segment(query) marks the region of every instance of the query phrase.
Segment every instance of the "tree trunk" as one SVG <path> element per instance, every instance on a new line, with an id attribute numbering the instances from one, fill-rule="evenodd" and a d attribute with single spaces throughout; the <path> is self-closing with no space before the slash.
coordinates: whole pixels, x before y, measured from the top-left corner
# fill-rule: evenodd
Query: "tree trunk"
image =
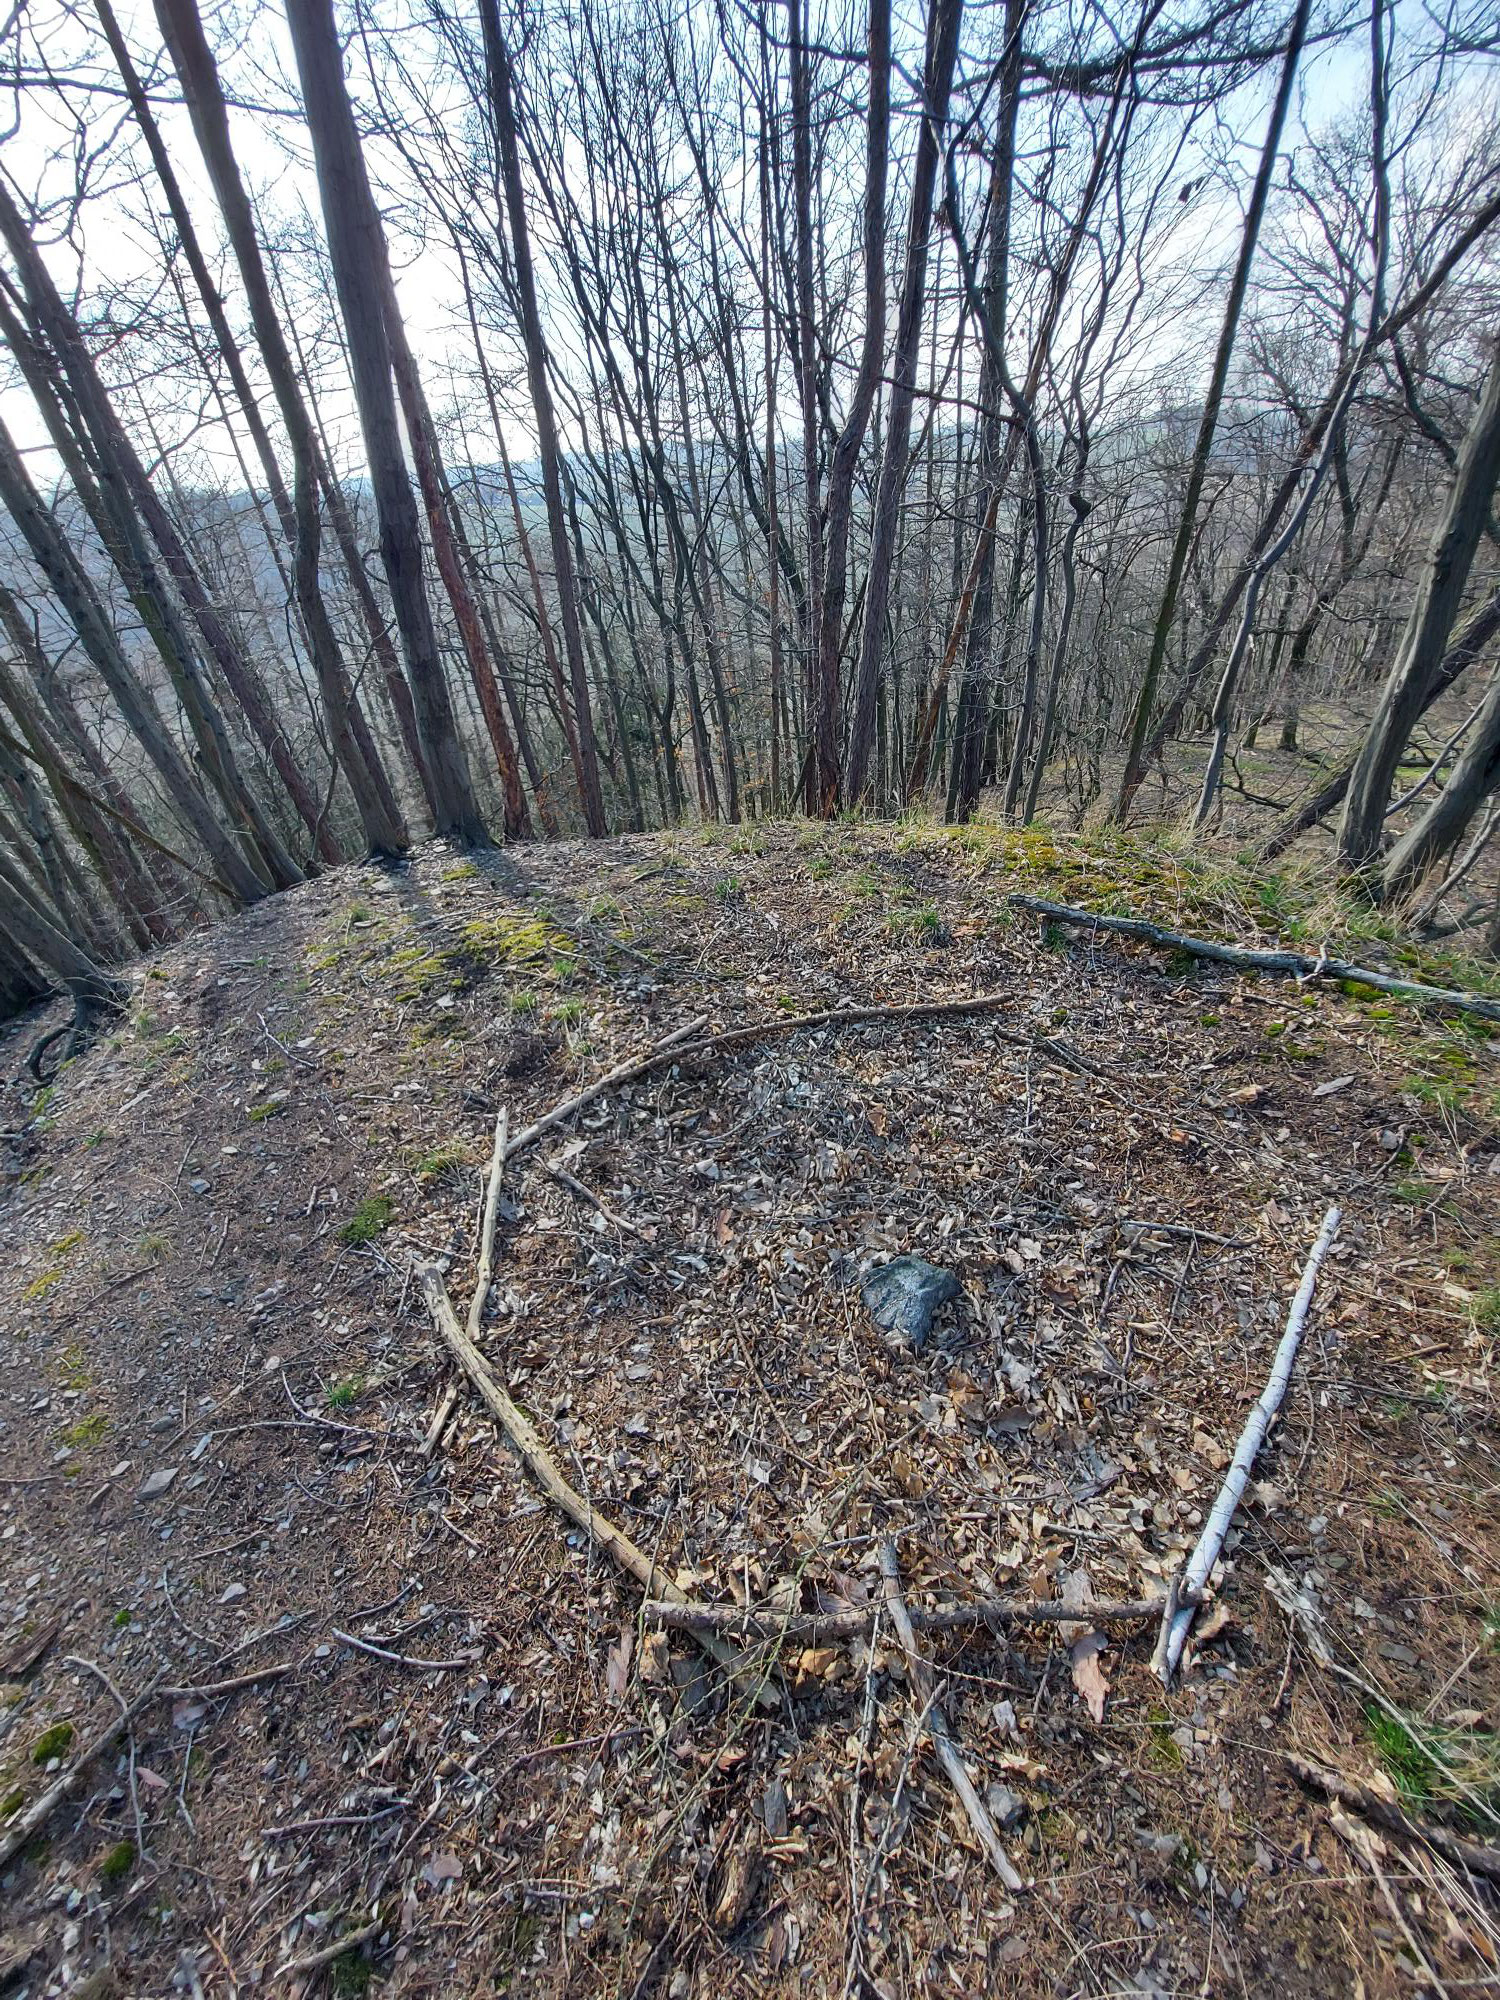
<path id="1" fill-rule="evenodd" d="M 267 884 L 250 866 L 237 843 L 216 818 L 130 666 L 98 595 L 53 517 L 36 492 L 8 430 L 0 422 L 0 498 L 73 625 L 90 660 L 167 785 L 173 804 L 200 839 L 219 873 L 219 885 L 229 899 L 251 904 L 267 893 Z"/>
<path id="2" fill-rule="evenodd" d="M 1245 219 L 1190 467 L 1189 475 L 1150 651 L 1136 701 L 1115 813 L 1122 821 L 1145 773 L 1145 748 L 1185 570 L 1252 265 L 1310 14 L 1311 0 L 1298 0 Z"/>
<path id="3" fill-rule="evenodd" d="M 370 188 L 344 76 L 331 0 L 290 0 L 287 12 L 313 150 L 330 257 L 344 327 L 380 531 L 381 556 L 404 649 L 437 834 L 469 845 L 488 841 L 454 719 L 428 598 L 416 505 L 401 451 L 383 303 L 390 281 L 385 236 Z"/>
<path id="4" fill-rule="evenodd" d="M 922 116 L 914 162 L 903 282 L 885 422 L 886 435 L 875 500 L 863 622 L 843 792 L 851 804 L 862 798 L 867 787 L 874 736 L 877 688 L 896 545 L 900 501 L 909 470 L 911 424 L 937 172 L 947 118 L 964 0 L 930 0 L 923 78 Z"/>
<path id="5" fill-rule="evenodd" d="M 1434 537 L 1400 645 L 1378 707 L 1363 740 L 1350 779 L 1336 849 L 1339 864 L 1348 870 L 1367 867 L 1379 853 L 1382 827 L 1393 778 L 1428 689 L 1439 668 L 1500 477 L 1500 347 L 1494 349 L 1482 397 L 1460 452 L 1447 507 Z"/>
<path id="6" fill-rule="evenodd" d="M 577 748 L 575 771 L 586 830 L 591 838 L 605 837 L 607 826 L 599 778 L 591 699 L 583 650 L 577 585 L 561 490 L 560 451 L 530 245 L 515 114 L 512 63 L 501 32 L 497 0 L 479 0 L 495 136 L 508 217 L 529 384 L 535 418 L 555 576 L 573 706 Z"/>
<path id="7" fill-rule="evenodd" d="M 408 837 L 387 773 L 367 733 L 357 726 L 362 720 L 322 592 L 316 441 L 268 282 L 254 220 L 233 151 L 222 87 L 194 0 L 157 0 L 157 19 L 173 59 L 196 136 L 225 223 L 250 308 L 255 335 L 290 444 L 293 475 L 290 522 L 282 516 L 293 550 L 294 588 L 336 760 L 349 785 L 366 842 L 373 851 L 401 851 Z M 278 475 L 271 492 L 287 499 Z"/>

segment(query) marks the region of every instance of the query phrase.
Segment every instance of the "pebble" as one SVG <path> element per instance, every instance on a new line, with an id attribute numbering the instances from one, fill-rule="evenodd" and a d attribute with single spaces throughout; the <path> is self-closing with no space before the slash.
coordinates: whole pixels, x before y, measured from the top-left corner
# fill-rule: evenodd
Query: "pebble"
<path id="1" fill-rule="evenodd" d="M 177 1467 L 163 1467 L 150 1474 L 139 1489 L 139 1497 L 144 1500 L 150 1500 L 161 1496 L 169 1490 L 177 1475 Z"/>

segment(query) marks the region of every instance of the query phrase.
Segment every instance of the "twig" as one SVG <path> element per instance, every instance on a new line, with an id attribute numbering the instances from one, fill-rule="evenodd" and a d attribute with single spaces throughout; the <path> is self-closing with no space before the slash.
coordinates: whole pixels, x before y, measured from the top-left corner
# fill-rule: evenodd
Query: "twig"
<path id="1" fill-rule="evenodd" d="M 654 1600 L 643 1605 L 646 1622 L 692 1632 L 718 1632 L 747 1641 L 779 1640 L 789 1645 L 818 1646 L 870 1634 L 880 1614 L 879 1605 L 820 1615 L 791 1616 L 746 1607 Z M 993 1624 L 1042 1626 L 1079 1621 L 1079 1609 L 1056 1600 L 989 1599 L 933 1610 L 907 1609 L 914 1631 L 943 1632 Z M 1093 1624 L 1140 1622 L 1159 1618 L 1164 1605 L 1160 1597 L 1141 1600 L 1089 1603 L 1088 1620 Z M 1201 1602 L 1201 1593 L 1193 1592 L 1178 1601 Z"/>
<path id="2" fill-rule="evenodd" d="M 64 1773 L 0 1835 L 0 1868 L 9 1862 L 41 1828 L 57 1806 L 74 1792 L 92 1761 L 109 1748 L 156 1694 L 159 1675 L 79 1755 Z"/>
<path id="3" fill-rule="evenodd" d="M 657 1566 L 622 1530 L 606 1519 L 565 1480 L 532 1424 L 509 1396 L 489 1364 L 459 1322 L 438 1266 L 429 1263 L 419 1267 L 418 1278 L 435 1325 L 488 1409 L 517 1450 L 530 1475 L 554 1503 L 620 1567 L 637 1580 L 647 1592 L 659 1591 L 673 1603 L 687 1603 L 686 1597 Z M 706 1633 L 697 1635 L 701 1647 L 732 1675 L 743 1674 L 743 1664 L 735 1650 Z"/>
<path id="4" fill-rule="evenodd" d="M 826 1026 L 851 1026 L 880 1021 L 963 1015 L 991 1011 L 1014 1002 L 1010 993 L 991 993 L 970 998 L 865 1007 L 831 1009 L 796 1017 L 763 1020 L 712 1035 L 702 1035 L 706 1022 L 699 1020 L 669 1037 L 642 1056 L 627 1060 L 517 1134 L 507 1145 L 506 1159 L 513 1158 L 543 1135 L 614 1088 L 638 1079 L 660 1065 L 751 1042 L 791 1035 Z M 1005 1038 L 1031 1047 L 1033 1038 L 1019 1035 Z"/>
<path id="5" fill-rule="evenodd" d="M 204 1684 L 161 1688 L 159 1692 L 164 1699 L 179 1700 L 220 1698 L 257 1684 L 283 1677 L 294 1670 L 297 1662 L 287 1661 L 231 1678 Z"/>
<path id="6" fill-rule="evenodd" d="M 493 1280 L 494 1262 L 494 1245 L 507 1151 L 509 1128 L 509 1109 L 502 1104 L 497 1114 L 492 1151 L 489 1165 L 478 1252 L 475 1286 L 467 1317 L 467 1330 L 471 1340 L 477 1340 Z"/>
<path id="7" fill-rule="evenodd" d="M 1319 1270 L 1341 1223 L 1341 1210 L 1335 1205 L 1327 1211 L 1289 1311 L 1285 1331 L 1277 1349 L 1268 1382 L 1248 1416 L 1228 1471 L 1184 1573 L 1186 1585 L 1201 1592 L 1219 1556 L 1227 1531 L 1244 1493 L 1254 1462 L 1283 1400 L 1300 1345 Z M 1188 1604 L 1163 1620 L 1168 1633 L 1164 1644 L 1158 1648 L 1157 1671 L 1167 1685 L 1179 1663 L 1195 1608 Z"/>
<path id="8" fill-rule="evenodd" d="M 1026 1886 L 1005 1851 L 988 1811 L 974 1788 L 935 1695 L 935 1684 L 930 1666 L 918 1648 L 913 1624 L 902 1594 L 896 1545 L 889 1537 L 881 1545 L 880 1562 L 886 1603 L 906 1657 L 909 1674 L 917 1695 L 925 1705 L 927 1730 L 944 1770 L 956 1792 L 980 1844 L 1003 1883 L 1011 1892 L 1020 1892 Z"/>
<path id="9" fill-rule="evenodd" d="M 383 1647 L 337 1628 L 330 1628 L 331 1636 L 338 1641 L 371 1655 L 394 1663 L 426 1670 L 460 1670 L 471 1666 L 479 1656 L 477 1651 L 453 1659 L 435 1660 L 409 1655 Z"/>
<path id="10" fill-rule="evenodd" d="M 408 1799 L 398 1799 L 386 1802 L 366 1813 L 317 1817 L 261 1828 L 261 1837 L 268 1839 L 290 1838 L 303 1833 L 331 1828 L 369 1825 L 412 1808 L 414 1802 Z"/>
<path id="11" fill-rule="evenodd" d="M 144 1860 L 146 1856 L 145 1830 L 140 1804 L 136 1771 L 137 1761 L 133 1715 L 129 1705 L 110 1676 L 94 1662 L 79 1656 L 63 1656 L 63 1664 L 90 1672 L 101 1682 L 118 1706 L 120 1713 L 120 1727 L 128 1741 L 128 1782 L 135 1833 L 136 1858 Z"/>
<path id="12" fill-rule="evenodd" d="M 1104 930 L 1242 970 L 1275 973 L 1303 980 L 1315 978 L 1355 981 L 1380 991 L 1448 1011 L 1461 1011 L 1500 1021 L 1500 999 L 1475 993 L 1435 988 L 1322 954 L 1316 961 L 1296 951 L 1239 948 L 1170 931 L 1143 919 L 1106 915 L 1015 892 L 1008 899 L 1013 905 L 1080 928 Z"/>
<path id="13" fill-rule="evenodd" d="M 350 1932 L 344 1934 L 318 1950 L 295 1959 L 284 1961 L 271 1975 L 274 1981 L 315 1972 L 346 1954 L 359 1948 L 379 1933 L 383 1927 L 380 1920 L 376 1919 Z"/>
<path id="14" fill-rule="evenodd" d="M 1380 1864 L 1382 1844 L 1370 1829 L 1350 1818 L 1335 1804 L 1330 1811 L 1330 1820 L 1334 1829 L 1373 1876 L 1383 1901 L 1405 1938 L 1422 1972 L 1438 1994 L 1446 2000 L 1448 1992 L 1415 1934 Z"/>
<path id="15" fill-rule="evenodd" d="M 1168 1657 L 1172 1630 L 1181 1609 L 1185 1574 L 1184 1569 L 1180 1567 L 1172 1574 L 1165 1603 L 1162 1608 L 1160 1627 L 1151 1662 L 1151 1671 L 1165 1682 L 1171 1677 Z"/>
<path id="16" fill-rule="evenodd" d="M 427 1432 L 420 1448 L 420 1457 L 430 1458 L 437 1447 L 448 1424 L 460 1392 L 459 1383 L 455 1380 L 447 1384 L 440 1398 Z"/>
<path id="17" fill-rule="evenodd" d="M 1469 1840 L 1440 1827 L 1413 1820 L 1393 1802 L 1385 1799 L 1366 1785 L 1342 1773 L 1316 1764 L 1294 1753 L 1284 1753 L 1289 1768 L 1302 1783 L 1387 1830 L 1425 1845 L 1467 1871 L 1500 1884 L 1500 1849 Z"/>

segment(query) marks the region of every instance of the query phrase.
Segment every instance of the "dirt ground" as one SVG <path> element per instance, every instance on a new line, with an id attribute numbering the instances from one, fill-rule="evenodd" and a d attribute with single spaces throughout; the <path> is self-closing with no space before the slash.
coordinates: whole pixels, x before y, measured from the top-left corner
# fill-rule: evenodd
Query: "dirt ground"
<path id="1" fill-rule="evenodd" d="M 780 827 L 643 837 L 341 870 L 140 964 L 130 1018 L 40 1092 L 23 1063 L 47 1016 L 7 1034 L 0 1370 L 0 1838 L 126 1704 L 151 1696 L 0 1874 L 0 1990 L 8 1994 L 761 1995 L 1432 1995 L 1495 1986 L 1496 1886 L 1306 1789 L 1286 1761 L 1300 1753 L 1481 1840 L 1500 1831 L 1500 1559 L 1493 1352 L 1500 1318 L 1500 1082 L 1482 1028 L 1355 992 L 1233 977 L 1015 917 L 1005 892 L 1092 879 L 1168 914 L 1182 887 L 1151 860 L 974 830 Z M 484 1349 L 569 1480 L 698 1600 L 806 1611 L 875 1605 L 882 1541 L 893 1538 L 908 1603 L 1160 1596 L 1194 1541 L 1270 1359 L 1324 1210 L 1344 1206 L 1293 1384 L 1174 1691 L 1150 1672 L 1156 1626 L 989 1628 L 922 1636 L 949 1725 L 1025 1886 L 1006 1889 L 955 1802 L 885 1614 L 868 1642 L 760 1647 L 734 1682 L 641 1618 L 642 1592 L 537 1491 L 467 1385 L 432 1456 L 421 1446 L 453 1373 L 411 1274 L 414 1258 L 443 1257 L 461 1313 L 471 1288 L 482 1170 L 500 1105 L 519 1128 L 617 1062 L 696 1020 L 769 1032 L 610 1093 L 508 1168 Z M 954 1272 L 962 1288 L 920 1353 L 890 1344 L 861 1302 L 865 1267 L 910 1252 Z M 816 1008 L 994 994 L 979 1015 L 784 1032 Z"/>

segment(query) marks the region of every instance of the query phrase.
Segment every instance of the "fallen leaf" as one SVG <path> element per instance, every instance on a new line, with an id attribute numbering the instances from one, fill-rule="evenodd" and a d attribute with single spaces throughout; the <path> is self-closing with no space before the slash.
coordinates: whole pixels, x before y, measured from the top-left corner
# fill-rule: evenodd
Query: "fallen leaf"
<path id="1" fill-rule="evenodd" d="M 1071 1666 L 1073 1683 L 1096 1724 L 1103 1722 L 1105 1705 L 1109 1684 L 1100 1667 L 1097 1657 L 1107 1643 L 1099 1632 L 1089 1632 L 1071 1648 Z"/>
<path id="2" fill-rule="evenodd" d="M 1326 1098 L 1342 1090 L 1355 1080 L 1353 1074 L 1347 1074 L 1324 1082 L 1316 1086 L 1311 1094 L 1314 1099 Z"/>
<path id="3" fill-rule="evenodd" d="M 623 1631 L 617 1644 L 610 1647 L 607 1656 L 606 1684 L 609 1697 L 616 1702 L 623 1700 L 628 1686 L 634 1639 L 634 1632 L 628 1628 Z"/>
<path id="4" fill-rule="evenodd" d="M 451 1851 L 442 1851 L 433 1855 L 421 1871 L 422 1877 L 430 1886 L 437 1887 L 447 1882 L 460 1880 L 463 1872 L 462 1864 L 457 1855 Z"/>

